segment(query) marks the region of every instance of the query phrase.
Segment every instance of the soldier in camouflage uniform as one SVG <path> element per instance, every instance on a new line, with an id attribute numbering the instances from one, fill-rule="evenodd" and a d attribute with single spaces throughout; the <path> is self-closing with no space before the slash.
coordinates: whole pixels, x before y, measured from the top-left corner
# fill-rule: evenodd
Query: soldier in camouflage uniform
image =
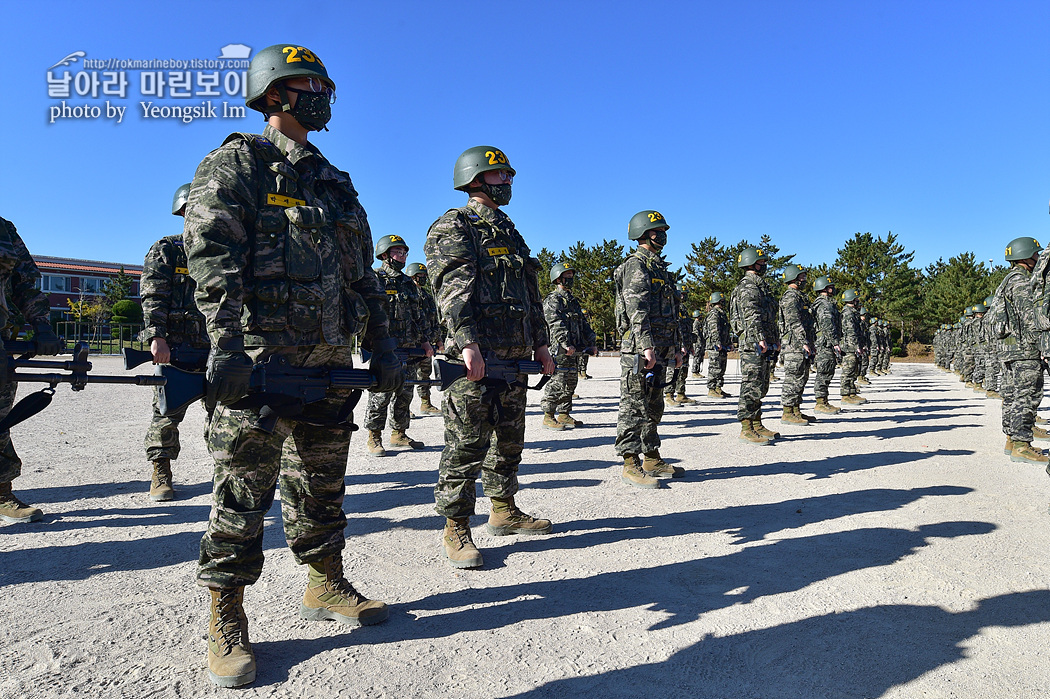
<path id="1" fill-rule="evenodd" d="M 807 425 L 816 421 L 814 417 L 803 414 L 800 409 L 803 392 L 808 380 L 816 342 L 816 332 L 808 300 L 802 291 L 807 281 L 806 271 L 799 266 L 791 264 L 784 269 L 782 276 L 787 288 L 779 303 L 778 316 L 779 329 L 783 344 L 782 355 L 784 359 L 785 373 L 782 394 L 783 422 L 801 425 Z"/>
<path id="2" fill-rule="evenodd" d="M 1007 437 L 1003 453 L 1009 453 L 1012 461 L 1047 465 L 1048 461 L 1042 451 L 1032 446 L 1036 413 L 1043 396 L 1043 360 L 1040 355 L 1040 345 L 1050 327 L 1045 314 L 1037 310 L 1036 302 L 1043 300 L 1033 292 L 1033 267 L 1047 255 L 1035 239 L 1025 237 L 1015 239 L 1007 246 L 1005 258 L 1012 266 L 995 292 L 991 313 L 991 328 L 998 341 L 998 356 L 1003 366 L 1002 385 L 1002 428 Z"/>
<path id="3" fill-rule="evenodd" d="M 346 519 L 342 509 L 350 436 L 348 409 L 354 397 L 350 390 L 331 390 L 324 400 L 306 405 L 299 415 L 280 417 L 270 430 L 256 411 L 231 407 L 248 394 L 253 363 L 280 356 L 292 367 L 351 367 L 353 337 L 363 332 L 364 346 L 373 352 L 370 368 L 379 391 L 395 391 L 403 382 L 403 368 L 387 330 L 386 297 L 371 268 L 372 242 L 367 219 L 349 176 L 332 165 L 308 140 L 308 133 L 325 128 L 335 87 L 320 59 L 305 47 L 281 44 L 263 49 L 252 59 L 247 78 L 247 107 L 262 112 L 269 121 L 262 135 L 234 134 L 202 161 L 192 182 L 184 232 L 190 275 L 197 284 L 196 303 L 204 315 L 211 347 L 206 374 L 207 402 L 216 405 L 207 441 L 215 463 L 212 510 L 201 545 L 197 580 L 212 594 L 207 656 L 211 681 L 220 686 L 239 686 L 253 681 L 256 667 L 242 604 L 244 586 L 256 582 L 263 567 L 263 525 L 279 478 L 285 537 L 296 561 L 308 568 L 308 580 L 299 615 L 308 620 L 332 620 L 353 626 L 378 623 L 388 618 L 386 604 L 366 599 L 344 578 L 342 560 Z"/>
<path id="4" fill-rule="evenodd" d="M 973 315 L 971 333 L 972 349 L 974 357 L 974 364 L 971 378 L 970 387 L 976 392 L 984 393 L 983 384 L 985 368 L 983 359 L 984 353 L 984 324 L 983 319 L 987 308 L 982 304 L 976 304 L 972 307 Z"/>
<path id="5" fill-rule="evenodd" d="M 733 397 L 723 391 L 724 376 L 726 368 L 728 352 L 732 349 L 732 339 L 731 330 L 727 315 L 723 307 L 724 301 L 721 292 L 713 292 L 709 298 L 709 308 L 705 319 L 704 328 L 705 337 L 710 344 L 712 352 L 708 365 L 708 396 L 722 399 Z"/>
<path id="6" fill-rule="evenodd" d="M 859 362 L 859 371 L 857 381 L 858 384 L 871 385 L 866 375 L 872 362 L 877 356 L 877 347 L 871 340 L 869 331 L 870 327 L 870 317 L 866 308 L 861 306 L 860 311 L 860 323 L 862 343 L 862 353 Z"/>
<path id="7" fill-rule="evenodd" d="M 418 291 L 426 329 L 425 334 L 427 340 L 437 353 L 444 353 L 444 329 L 441 323 L 433 293 L 430 289 L 425 265 L 421 263 L 414 263 L 407 266 L 405 274 L 415 282 Z M 431 385 L 421 382 L 417 387 L 417 394 L 421 400 L 421 411 L 424 415 L 441 413 L 440 409 L 434 406 L 431 400 Z M 414 362 L 415 373 L 413 378 L 422 381 L 430 381 L 432 374 L 433 366 L 431 361 Z"/>
<path id="8" fill-rule="evenodd" d="M 982 350 L 984 365 L 984 372 L 983 387 L 988 397 L 998 399 L 1002 398 L 998 390 L 1001 373 L 1001 365 L 998 359 L 995 345 L 997 340 L 993 334 L 992 319 L 986 315 L 982 323 Z M 987 314 L 991 309 L 994 297 L 989 295 L 983 302 Z"/>
<path id="9" fill-rule="evenodd" d="M 815 379 L 814 392 L 816 400 L 815 412 L 833 414 L 840 412 L 839 407 L 829 403 L 829 385 L 834 376 L 837 360 L 841 355 L 841 319 L 839 311 L 834 301 L 835 286 L 827 276 L 822 276 L 814 280 L 813 287 L 817 297 L 812 308 L 817 330 L 817 352 L 814 364 L 814 375 Z"/>
<path id="10" fill-rule="evenodd" d="M 578 359 L 579 378 L 587 380 L 593 377 L 587 373 L 589 359 L 591 355 L 587 353 L 581 353 L 577 355 Z M 586 308 L 582 310 L 585 321 L 589 323 L 589 312 Z M 597 353 L 597 347 L 595 347 L 595 356 Z"/>
<path id="11" fill-rule="evenodd" d="M 575 270 L 571 265 L 560 263 L 551 267 L 550 278 L 554 287 L 544 300 L 543 309 L 555 362 L 560 367 L 579 367 L 577 355 L 596 353 L 596 338 L 578 301 L 571 291 L 574 282 Z M 543 426 L 548 429 L 560 430 L 582 426 L 582 422 L 571 417 L 573 395 L 579 379 L 579 372 L 556 372 L 546 383 L 541 404 L 544 413 Z"/>
<path id="12" fill-rule="evenodd" d="M 52 330 L 49 320 L 50 309 L 47 297 L 36 286 L 40 273 L 11 221 L 0 218 L 0 283 L 6 291 L 0 305 L 0 328 L 7 328 L 12 314 L 8 304 L 13 304 L 34 329 L 34 338 L 38 355 L 56 355 L 62 350 L 62 343 Z M 20 475 L 22 463 L 12 444 L 9 429 L 0 432 L 0 520 L 11 523 L 38 521 L 42 519 L 42 511 L 38 508 L 26 505 L 12 491 L 12 482 Z M 8 380 L 7 355 L 0 348 L 0 419 L 6 418 L 14 403 L 18 383 Z"/>
<path id="13" fill-rule="evenodd" d="M 883 348 L 880 366 L 880 370 L 881 374 L 885 375 L 890 373 L 891 345 L 891 339 L 890 335 L 889 322 L 884 319 L 880 321 L 883 334 Z"/>
<path id="14" fill-rule="evenodd" d="M 881 335 L 879 331 L 879 319 L 876 317 L 871 317 L 867 322 L 866 327 L 862 326 L 867 336 L 868 340 L 869 353 L 866 359 L 867 364 L 870 370 L 873 375 L 880 375 L 879 364 L 881 360 L 881 352 L 882 348 Z M 864 365 L 862 365 L 862 372 L 864 369 Z M 870 380 L 865 382 L 870 384 Z"/>
<path id="15" fill-rule="evenodd" d="M 660 390 L 665 384 L 667 364 L 672 361 L 676 370 L 683 365 L 682 342 L 673 279 L 660 253 L 666 243 L 669 226 L 661 213 L 654 210 L 644 210 L 634 215 L 629 222 L 629 239 L 637 242 L 637 247 L 615 271 L 617 330 L 621 337 L 621 365 L 620 398 L 615 451 L 624 461 L 621 481 L 631 486 L 650 489 L 659 487 L 659 479 L 681 477 L 684 471 L 665 462 L 659 454 L 660 438 L 656 430 L 665 409 Z M 644 461 L 639 462 L 639 454 L 644 454 Z"/>
<path id="16" fill-rule="evenodd" d="M 675 287 L 677 308 L 682 344 L 680 349 L 683 355 L 683 364 L 681 368 L 674 371 L 665 388 L 665 404 L 672 406 L 695 404 L 695 400 L 688 397 L 685 392 L 689 357 L 694 352 L 695 337 L 692 332 L 692 323 L 685 312 L 684 303 L 686 289 L 684 285 L 679 284 Z"/>
<path id="17" fill-rule="evenodd" d="M 694 340 L 694 351 L 692 365 L 692 373 L 695 378 L 705 378 L 702 372 L 703 364 L 706 352 L 706 339 L 704 330 L 705 320 L 700 310 L 693 310 L 692 315 L 693 320 L 692 327 L 692 332 Z"/>
<path id="18" fill-rule="evenodd" d="M 744 276 L 734 289 L 731 298 L 730 322 L 739 339 L 741 382 L 737 416 L 742 425 L 739 440 L 754 444 L 765 445 L 780 437 L 779 433 L 766 428 L 761 421 L 762 401 L 768 391 L 774 355 L 779 348 L 779 331 L 776 326 L 777 304 L 764 277 L 769 259 L 761 249 L 747 248 L 738 253 L 737 266 L 745 270 Z"/>
<path id="19" fill-rule="evenodd" d="M 145 326 L 139 337 L 142 342 L 149 343 L 154 364 L 166 364 L 170 361 L 171 350 L 183 346 L 199 349 L 207 348 L 208 342 L 204 327 L 204 317 L 197 308 L 194 298 L 195 284 L 189 276 L 182 234 L 164 237 L 152 246 L 145 257 L 140 284 L 140 289 Z M 154 389 L 152 418 L 144 440 L 146 456 L 153 466 L 149 496 L 152 501 L 168 501 L 174 498 L 171 463 L 180 454 L 179 425 L 185 417 L 186 408 L 164 416 L 159 413 L 159 389 Z M 177 188 L 172 207 L 174 216 L 183 216 L 190 186 L 186 184 Z"/>
<path id="20" fill-rule="evenodd" d="M 963 312 L 964 320 L 961 332 L 962 370 L 961 379 L 966 387 L 973 388 L 973 373 L 975 366 L 975 344 L 973 336 L 974 332 L 974 322 L 973 324 L 974 312 L 972 306 L 967 306 Z"/>
<path id="21" fill-rule="evenodd" d="M 450 333 L 446 354 L 450 361 L 463 360 L 467 374 L 447 388 L 443 402 L 446 442 L 439 465 L 439 477 L 435 489 L 436 511 L 446 518 L 442 550 L 454 568 L 470 568 L 482 566 L 484 560 L 472 540 L 469 519 L 474 513 L 477 476 L 481 474 L 483 491 L 491 500 L 492 508 L 487 527 L 492 535 L 544 535 L 552 531 L 552 521 L 528 516 L 514 503 L 518 487 L 517 472 L 524 444 L 526 393 L 525 375 L 509 385 L 486 384 L 485 369 L 487 360 L 516 361 L 535 357 L 547 375 L 555 372 L 537 278 L 540 266 L 512 221 L 500 208 L 510 202 L 515 171 L 501 150 L 480 145 L 461 153 L 454 166 L 454 188 L 470 195 L 465 206 L 447 211 L 430 226 L 425 245 L 428 272 L 440 311 Z"/>
<path id="22" fill-rule="evenodd" d="M 433 348 L 428 339 L 430 329 L 424 314 L 421 297 L 414 281 L 402 272 L 409 249 L 403 238 L 395 235 L 381 237 L 376 246 L 376 258 L 382 265 L 375 270 L 377 279 L 385 291 L 387 302 L 386 314 L 389 320 L 389 333 L 397 342 L 399 348 L 422 349 L 426 357 L 409 357 L 405 364 L 406 377 L 415 377 L 420 363 L 428 363 L 433 354 Z M 390 446 L 420 449 L 426 446 L 420 441 L 412 439 L 406 434 L 410 423 L 411 384 L 403 384 L 396 392 L 370 392 L 364 425 L 369 434 L 366 445 L 369 454 L 380 457 L 387 455 L 382 443 L 382 431 L 385 427 L 388 411 L 390 415 L 391 429 Z"/>
<path id="23" fill-rule="evenodd" d="M 858 405 L 866 403 L 867 399 L 859 395 L 856 385 L 856 380 L 859 374 L 859 362 L 862 351 L 862 336 L 864 332 L 861 325 L 858 306 L 859 300 L 856 291 L 848 288 L 843 294 L 843 307 L 841 313 L 842 340 L 841 344 L 842 358 L 842 371 L 840 383 L 841 402 L 845 404 Z"/>

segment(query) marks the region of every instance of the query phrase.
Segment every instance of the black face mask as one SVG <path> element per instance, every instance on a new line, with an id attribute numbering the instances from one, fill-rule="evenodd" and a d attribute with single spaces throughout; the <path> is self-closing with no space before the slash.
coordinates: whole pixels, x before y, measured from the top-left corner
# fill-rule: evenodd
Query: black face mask
<path id="1" fill-rule="evenodd" d="M 295 92 L 298 96 L 295 106 L 288 111 L 304 128 L 314 131 L 324 130 L 331 117 L 331 106 L 328 94 L 321 92 L 304 91 L 289 87 L 285 87 L 286 91 Z"/>
<path id="2" fill-rule="evenodd" d="M 493 185 L 483 182 L 479 187 L 480 191 L 484 192 L 497 206 L 503 206 L 510 203 L 512 195 L 512 184 L 507 184 Z"/>
<path id="3" fill-rule="evenodd" d="M 660 250 L 666 245 L 668 238 L 666 230 L 654 230 L 649 232 L 649 236 L 650 244 L 658 250 Z"/>
<path id="4" fill-rule="evenodd" d="M 385 261 L 390 267 L 397 271 L 402 271 L 405 266 L 405 262 L 397 260 L 389 256 Z"/>
<path id="5" fill-rule="evenodd" d="M 572 289 L 574 282 L 574 277 L 563 277 L 560 282 L 562 286 L 566 289 Z"/>
<path id="6" fill-rule="evenodd" d="M 755 271 L 758 276 L 763 276 L 766 274 L 767 266 L 766 264 L 760 264 L 755 266 Z"/>

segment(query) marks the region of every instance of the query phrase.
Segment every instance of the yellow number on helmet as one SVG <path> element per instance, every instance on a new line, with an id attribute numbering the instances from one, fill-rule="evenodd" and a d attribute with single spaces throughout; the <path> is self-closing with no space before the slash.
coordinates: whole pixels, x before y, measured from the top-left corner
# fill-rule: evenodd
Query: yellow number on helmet
<path id="1" fill-rule="evenodd" d="M 287 46 L 282 50 L 282 53 L 288 53 L 289 55 L 286 59 L 286 63 L 301 62 L 302 58 L 298 56 L 299 47 Z"/>

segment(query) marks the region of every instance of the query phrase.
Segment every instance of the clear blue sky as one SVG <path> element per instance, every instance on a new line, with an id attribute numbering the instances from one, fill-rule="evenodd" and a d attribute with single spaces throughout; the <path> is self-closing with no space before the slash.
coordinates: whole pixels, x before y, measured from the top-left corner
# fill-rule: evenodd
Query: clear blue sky
<path id="1" fill-rule="evenodd" d="M 174 188 L 190 179 L 199 160 L 231 131 L 261 131 L 262 118 L 199 120 L 189 125 L 141 118 L 138 71 L 130 71 L 128 96 L 109 100 L 128 109 L 124 121 L 66 120 L 49 125 L 48 67 L 77 50 L 90 59 L 215 59 L 226 44 L 243 43 L 255 50 L 286 41 L 306 45 L 323 59 L 339 87 L 330 131 L 312 138 L 333 163 L 352 174 L 376 237 L 397 233 L 411 244 L 410 261 L 419 260 L 426 229 L 436 217 L 465 199 L 451 188 L 453 160 L 469 145 L 492 144 L 504 150 L 518 172 L 513 203 L 506 208 L 534 251 L 611 238 L 626 242 L 627 221 L 638 209 L 659 208 L 671 224 L 668 258 L 682 264 L 689 242 L 711 234 L 728 243 L 765 234 L 803 264 L 834 260 L 835 249 L 856 231 L 895 232 L 921 265 L 968 250 L 1000 261 L 1006 241 L 1023 234 L 1048 239 L 1050 186 L 1050 2 L 500 2 L 313 2 L 55 2 L 18 4 L 7 9 L 4 30 L 6 131 L 0 214 L 14 221 L 33 253 L 139 263 L 152 241 L 181 229 L 169 208 Z M 106 104 L 73 94 L 66 104 Z M 192 99 L 157 103 L 199 104 Z"/>

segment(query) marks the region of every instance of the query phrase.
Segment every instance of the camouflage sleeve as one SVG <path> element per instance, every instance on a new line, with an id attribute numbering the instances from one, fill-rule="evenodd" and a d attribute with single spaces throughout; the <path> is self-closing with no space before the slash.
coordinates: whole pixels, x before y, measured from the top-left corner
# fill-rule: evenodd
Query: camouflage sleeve
<path id="1" fill-rule="evenodd" d="M 739 293 L 739 306 L 742 331 L 741 336 L 741 341 L 744 346 L 750 349 L 756 344 L 767 339 L 762 301 L 758 287 L 754 284 L 742 284 Z"/>
<path id="2" fill-rule="evenodd" d="M 621 292 L 625 313 L 629 323 L 629 332 L 636 337 L 636 347 L 640 350 L 654 348 L 655 344 L 652 333 L 649 316 L 651 288 L 650 281 L 641 261 L 632 256 L 625 261 L 623 271 L 623 288 Z"/>
<path id="3" fill-rule="evenodd" d="M 544 301 L 543 308 L 546 321 L 551 345 L 563 348 L 570 344 L 570 330 L 567 312 L 567 306 L 563 297 L 556 293 L 550 293 Z"/>
<path id="4" fill-rule="evenodd" d="M 456 346 L 462 348 L 479 341 L 478 321 L 475 306 L 471 301 L 474 293 L 474 282 L 477 276 L 477 249 L 471 233 L 456 211 L 450 211 L 433 223 L 428 232 L 424 248 L 428 273 L 438 309 Z"/>
<path id="5" fill-rule="evenodd" d="M 350 288 L 362 298 L 369 312 L 368 322 L 363 333 L 365 347 L 374 347 L 376 342 L 390 337 L 390 325 L 387 313 L 388 303 L 385 288 L 379 281 L 375 271 L 369 264 L 365 264 L 363 274 L 357 279 L 349 284 Z M 360 208 L 358 212 L 362 228 L 361 235 L 356 236 L 359 249 L 360 259 L 370 261 L 374 256 L 374 248 L 371 232 L 364 210 Z"/>
<path id="6" fill-rule="evenodd" d="M 421 290 L 421 298 L 426 318 L 426 330 L 428 341 L 435 346 L 441 342 L 441 328 L 435 303 L 432 295 L 427 290 Z"/>
<path id="7" fill-rule="evenodd" d="M 851 312 L 842 314 L 842 347 L 844 351 L 855 351 L 859 346 L 859 340 L 856 330 L 856 322 L 854 314 Z"/>
<path id="8" fill-rule="evenodd" d="M 248 144 L 231 142 L 210 153 L 199 166 L 194 177 L 185 213 L 184 240 L 188 261 L 189 274 L 196 284 L 195 300 L 204 317 L 211 346 L 222 348 L 235 348 L 244 341 L 241 316 L 244 299 L 244 277 L 248 263 L 250 243 L 248 234 L 257 213 L 255 173 L 257 164 Z"/>
<path id="9" fill-rule="evenodd" d="M 550 345 L 550 339 L 544 313 L 543 300 L 539 289 L 538 276 L 541 270 L 541 265 L 537 258 L 528 256 L 524 267 L 526 286 L 529 294 L 528 305 L 529 318 L 532 328 L 533 346 L 537 347 Z M 522 241 L 524 249 L 527 256 L 529 251 Z"/>
<path id="10" fill-rule="evenodd" d="M 717 311 L 713 310 L 709 312 L 704 320 L 705 334 L 712 348 L 716 345 L 722 344 L 722 340 L 718 325 Z"/>
<path id="11" fill-rule="evenodd" d="M 144 342 L 149 342 L 153 337 L 166 338 L 174 273 L 174 265 L 171 247 L 164 239 L 153 244 L 146 255 L 140 280 L 140 292 L 145 326 L 139 337 Z"/>
<path id="12" fill-rule="evenodd" d="M 784 320 L 784 327 L 786 331 L 785 344 L 801 348 L 801 346 L 808 343 L 802 317 L 802 299 L 800 294 L 794 293 L 785 293 L 780 302 L 780 311 Z"/>
<path id="13" fill-rule="evenodd" d="M 33 325 L 50 321 L 50 307 L 48 298 L 43 292 L 36 288 L 36 284 L 41 275 L 27 248 L 15 229 L 14 225 L 10 224 L 12 242 L 17 252 L 18 261 L 13 270 L 9 279 L 11 300 L 18 308 L 27 322 Z"/>

